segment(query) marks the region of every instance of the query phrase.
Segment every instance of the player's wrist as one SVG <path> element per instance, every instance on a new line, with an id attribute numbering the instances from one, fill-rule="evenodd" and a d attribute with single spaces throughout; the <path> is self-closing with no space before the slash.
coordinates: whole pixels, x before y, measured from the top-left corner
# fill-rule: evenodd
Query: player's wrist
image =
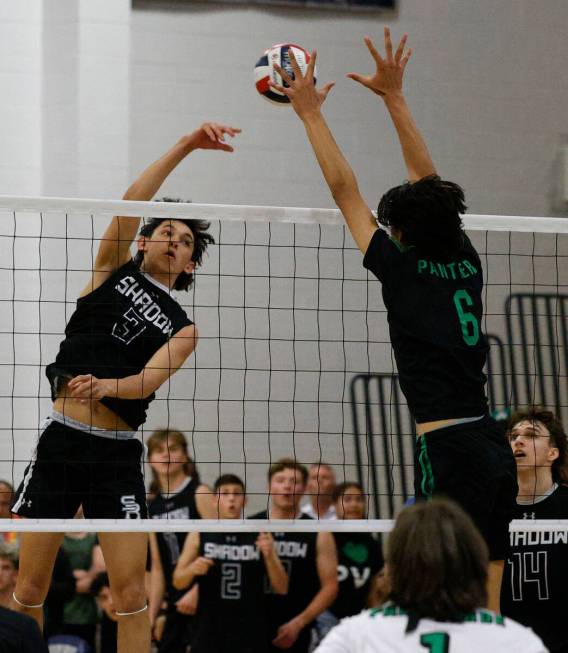
<path id="1" fill-rule="evenodd" d="M 383 91 L 380 97 L 389 108 L 397 109 L 400 106 L 405 104 L 405 97 L 402 89 L 393 89 L 391 90 Z"/>

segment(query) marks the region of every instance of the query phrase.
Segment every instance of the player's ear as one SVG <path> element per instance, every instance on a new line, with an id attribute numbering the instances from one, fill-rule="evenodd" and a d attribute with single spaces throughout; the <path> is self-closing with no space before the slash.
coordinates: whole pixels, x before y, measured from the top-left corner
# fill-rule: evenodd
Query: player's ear
<path id="1" fill-rule="evenodd" d="M 146 244 L 146 237 L 144 236 L 140 236 L 137 241 L 137 251 L 142 252 L 146 251 L 145 250 Z"/>
<path id="2" fill-rule="evenodd" d="M 559 449 L 556 447 L 550 447 L 549 449 L 548 456 L 547 454 L 548 461 L 553 462 L 557 459 L 559 458 Z"/>
<path id="3" fill-rule="evenodd" d="M 188 274 L 190 274 L 194 272 L 196 267 L 196 265 L 195 261 L 190 261 L 184 268 L 184 272 Z"/>

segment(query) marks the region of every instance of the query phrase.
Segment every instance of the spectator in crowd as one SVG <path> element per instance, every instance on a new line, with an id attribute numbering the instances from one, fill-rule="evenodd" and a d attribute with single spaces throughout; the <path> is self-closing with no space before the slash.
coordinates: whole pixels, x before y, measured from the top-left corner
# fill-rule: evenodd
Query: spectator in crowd
<path id="1" fill-rule="evenodd" d="M 288 589 L 288 576 L 277 554 L 273 537 L 268 533 L 225 533 L 204 533 L 192 532 L 186 540 L 182 554 L 174 573 L 174 585 L 179 589 L 186 589 L 196 582 L 197 596 L 197 606 L 194 635 L 191 646 L 191 653 L 261 653 L 266 650 L 268 634 L 266 630 L 264 586 L 263 580 L 266 575 L 270 589 L 277 594 L 285 594 Z M 215 509 L 221 519 L 237 519 L 242 517 L 245 500 L 245 489 L 243 481 L 236 475 L 226 474 L 219 477 L 215 483 Z"/>
<path id="2" fill-rule="evenodd" d="M 568 631 L 564 620 L 568 610 L 568 593 L 565 585 L 568 574 L 568 545 L 563 537 L 555 537 L 549 532 L 522 533 L 515 532 L 511 534 L 511 552 L 506 564 L 501 596 L 502 613 L 533 629 L 542 639 L 552 653 L 568 653 Z M 510 419 L 508 436 L 516 462 L 519 489 L 515 519 L 568 519 L 568 475 L 568 447 L 567 436 L 561 423 L 552 412 L 539 407 L 532 407 L 515 413 Z"/>
<path id="3" fill-rule="evenodd" d="M 55 561 L 49 589 L 44 605 L 44 635 L 46 639 L 63 632 L 63 616 L 64 606 L 66 602 L 72 599 L 75 593 L 75 580 L 72 568 L 67 555 L 63 549 L 59 548 Z"/>
<path id="4" fill-rule="evenodd" d="M 104 571 L 104 562 L 101 555 L 96 553 L 100 548 L 97 537 L 94 533 L 66 533 L 61 546 L 69 559 L 75 581 L 75 595 L 63 605 L 63 623 L 62 632 L 69 635 L 75 635 L 86 641 L 94 650 L 96 626 L 98 619 L 96 603 L 90 592 L 90 586 L 92 581 L 99 572 Z M 75 517 L 83 518 L 82 509 Z"/>
<path id="5" fill-rule="evenodd" d="M 475 653 L 513 651 L 520 653 L 547 653 L 541 640 L 529 629 L 481 607 L 487 604 L 488 548 L 469 516 L 456 504 L 448 500 L 435 498 L 401 510 L 389 538 L 386 555 L 386 576 L 390 601 L 383 606 L 345 619 L 329 633 L 317 649 L 316 653 L 420 653 L 430 652 Z"/>
<path id="6" fill-rule="evenodd" d="M 46 644 L 42 637 L 38 624 L 34 619 L 28 616 L 0 606 L 0 651 L 3 653 L 48 653 L 48 649 Z"/>
<path id="7" fill-rule="evenodd" d="M 10 609 L 18 571 L 18 559 L 17 548 L 15 545 L 0 541 L 0 605 Z"/>
<path id="8" fill-rule="evenodd" d="M 186 438 L 180 431 L 163 429 L 154 432 L 147 441 L 148 457 L 152 472 L 152 478 L 148 508 L 150 517 L 154 519 L 195 519 L 216 517 L 213 506 L 211 489 L 200 482 L 197 470 L 189 454 Z M 188 533 L 150 533 L 151 565 L 149 599 L 149 615 L 154 637 L 159 642 L 158 653 L 184 653 L 191 639 L 191 622 L 192 598 L 188 592 L 176 590 L 172 583 L 172 576 Z M 157 619 L 165 599 L 165 624 Z"/>
<path id="9" fill-rule="evenodd" d="M 316 618 L 332 604 L 336 597 L 338 589 L 337 574 L 337 556 L 333 536 L 329 533 L 300 533 L 285 532 L 274 534 L 278 554 L 288 572 L 289 587 L 287 596 L 280 596 L 269 592 L 268 603 L 268 626 L 270 630 L 271 651 L 287 650 L 291 653 L 307 653 L 310 647 L 312 635 L 311 631 Z M 306 487 L 308 472 L 304 466 L 292 459 L 285 458 L 272 465 L 268 473 L 268 486 L 270 498 L 270 508 L 251 517 L 257 519 L 311 519 L 300 512 L 300 503 Z"/>
<path id="10" fill-rule="evenodd" d="M 357 614 L 367 607 L 370 590 L 384 564 L 380 543 L 369 533 L 334 532 L 334 536 L 338 557 L 338 573 L 339 591 L 335 602 L 317 619 L 318 642 L 343 618 Z M 362 487 L 356 482 L 344 482 L 336 487 L 333 496 L 337 517 L 341 520 L 365 519 L 366 514 L 366 498 Z"/>
<path id="11" fill-rule="evenodd" d="M 333 494 L 336 484 L 335 473 L 329 464 L 322 462 L 310 464 L 308 475 L 308 480 L 306 486 L 306 491 L 301 506 L 302 513 L 314 519 L 336 519 L 336 514 L 333 499 Z"/>
<path id="12" fill-rule="evenodd" d="M 13 486 L 7 480 L 0 480 L 0 519 L 8 519 L 15 518 L 10 509 L 12 504 L 14 492 Z M 0 540 L 11 543 L 17 542 L 18 536 L 17 532 L 5 531 L 0 534 Z"/>
<path id="13" fill-rule="evenodd" d="M 92 595 L 95 599 L 101 614 L 100 643 L 100 647 L 98 653 L 116 653 L 117 647 L 117 616 L 114 607 L 110 587 L 108 575 L 106 572 L 100 572 L 95 577 L 91 583 L 90 590 Z"/>

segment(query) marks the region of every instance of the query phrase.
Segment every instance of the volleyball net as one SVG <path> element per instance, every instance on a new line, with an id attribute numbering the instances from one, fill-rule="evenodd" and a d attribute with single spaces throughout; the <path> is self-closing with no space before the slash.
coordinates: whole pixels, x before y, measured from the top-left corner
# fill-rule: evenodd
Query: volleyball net
<path id="1" fill-rule="evenodd" d="M 42 419 L 51 413 L 51 395 L 44 368 L 54 360 L 77 299 L 90 278 L 101 236 L 112 215 L 208 219 L 216 242 L 210 246 L 190 291 L 174 294 L 200 331 L 197 350 L 158 392 L 139 435 L 143 442 L 158 428 L 184 432 L 202 480 L 210 485 L 220 474 L 235 473 L 245 481 L 249 515 L 268 507 L 267 474 L 270 464 L 289 456 L 306 466 L 325 463 L 332 466 L 338 482 L 357 481 L 366 491 L 368 520 L 357 522 L 288 523 L 285 530 L 390 530 L 392 516 L 413 496 L 414 425 L 399 387 L 379 282 L 362 267 L 362 258 L 337 210 L 74 199 L 1 197 L 0 208 L 0 477 L 17 486 L 33 451 Z M 463 220 L 484 267 L 484 329 L 491 346 L 487 367 L 490 410 L 496 418 L 505 418 L 516 407 L 540 403 L 568 420 L 566 376 L 568 343 L 568 219 L 469 215 Z M 73 523 L 57 520 L 35 525 L 43 530 L 124 530 L 124 522 Z M 282 530 L 282 525 L 235 520 L 233 530 Z M 154 520 L 150 530 L 190 530 L 198 524 L 157 524 Z M 30 530 L 34 520 L 13 520 L 6 530 Z M 199 523 L 199 530 L 219 530 L 219 522 Z M 131 519 L 127 529 L 145 529 Z M 566 531 L 565 524 L 548 525 Z M 532 525 L 513 525 L 527 531 Z"/>

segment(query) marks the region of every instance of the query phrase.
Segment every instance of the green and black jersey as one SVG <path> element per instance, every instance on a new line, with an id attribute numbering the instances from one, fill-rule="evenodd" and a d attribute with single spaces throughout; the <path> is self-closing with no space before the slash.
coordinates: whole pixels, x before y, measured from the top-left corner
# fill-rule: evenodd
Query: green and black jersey
<path id="1" fill-rule="evenodd" d="M 379 228 L 373 236 L 364 258 L 364 267 L 371 271 L 381 281 L 383 298 L 388 314 L 390 337 L 398 369 L 400 384 L 414 418 L 420 423 L 441 419 L 482 416 L 488 411 L 485 390 L 486 377 L 483 372 L 488 348 L 481 326 L 483 311 L 482 300 L 483 276 L 480 258 L 468 237 L 464 233 L 462 246 L 453 259 L 444 261 L 431 260 L 414 247 L 405 247 Z"/>

